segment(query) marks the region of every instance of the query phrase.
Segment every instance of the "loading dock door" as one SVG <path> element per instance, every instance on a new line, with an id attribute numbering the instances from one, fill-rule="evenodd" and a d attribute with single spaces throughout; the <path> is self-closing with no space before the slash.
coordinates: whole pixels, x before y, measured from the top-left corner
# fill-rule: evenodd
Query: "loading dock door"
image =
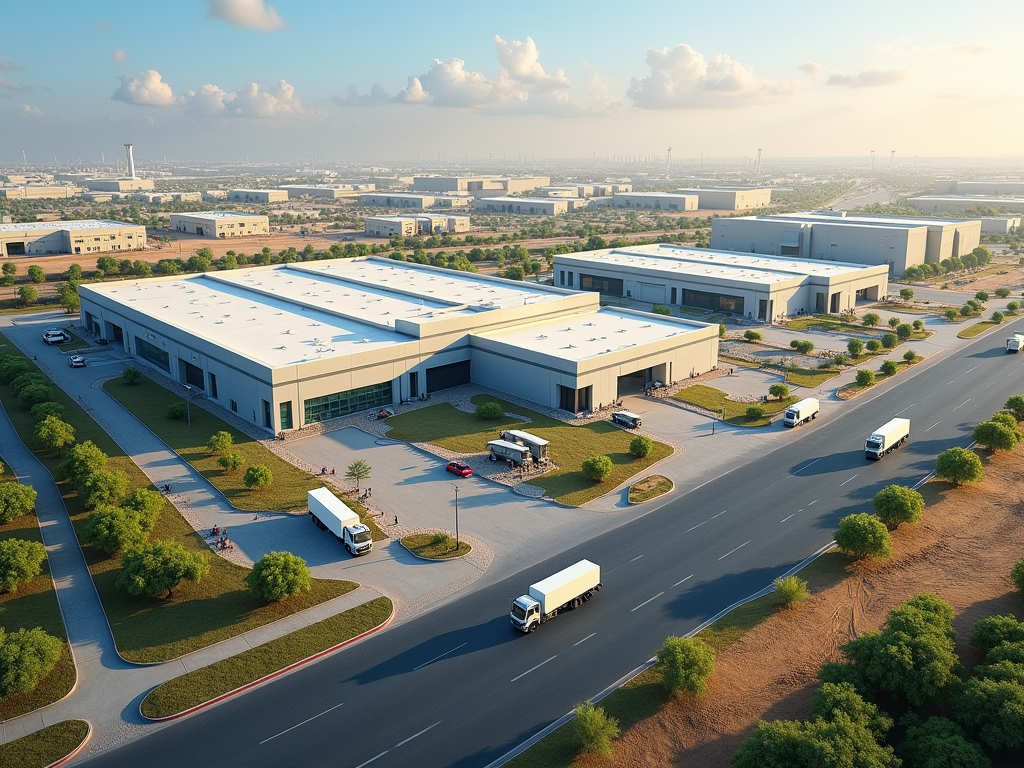
<path id="1" fill-rule="evenodd" d="M 655 303 L 664 304 L 666 293 L 665 286 L 640 282 L 640 300 Z"/>
<path id="2" fill-rule="evenodd" d="M 617 380 L 617 397 L 620 398 L 627 395 L 642 393 L 646 384 L 651 380 L 651 369 L 644 369 L 632 373 L 619 376 Z"/>
<path id="3" fill-rule="evenodd" d="M 470 361 L 466 360 L 442 366 L 426 369 L 426 392 L 431 393 L 461 385 L 470 383 Z"/>

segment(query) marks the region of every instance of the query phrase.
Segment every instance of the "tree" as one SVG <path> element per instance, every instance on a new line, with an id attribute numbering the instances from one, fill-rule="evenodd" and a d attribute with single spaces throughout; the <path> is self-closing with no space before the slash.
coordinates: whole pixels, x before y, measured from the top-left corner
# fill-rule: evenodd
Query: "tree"
<path id="1" fill-rule="evenodd" d="M 272 480 L 272 474 L 269 468 L 261 464 L 249 466 L 243 478 L 243 483 L 250 489 L 262 490 L 271 484 Z"/>
<path id="2" fill-rule="evenodd" d="M 769 395 L 775 397 L 779 400 L 789 397 L 789 388 L 785 384 L 779 383 L 775 383 L 769 386 Z"/>
<path id="3" fill-rule="evenodd" d="M 32 486 L 25 485 L 15 482 L 2 482 L 0 486 L 0 524 L 5 524 L 31 512 L 35 509 L 35 504 L 37 493 Z"/>
<path id="4" fill-rule="evenodd" d="M 917 356 L 917 352 L 911 349 L 904 352 L 903 359 L 909 364 L 907 365 L 913 364 Z"/>
<path id="5" fill-rule="evenodd" d="M 83 541 L 90 543 L 99 550 L 109 553 L 127 550 L 145 543 L 147 536 L 137 517 L 132 511 L 108 505 L 100 505 L 88 517 L 81 533 Z"/>
<path id="6" fill-rule="evenodd" d="M 15 592 L 20 584 L 28 582 L 40 574 L 46 555 L 45 546 L 39 542 L 16 539 L 8 539 L 0 542 L 0 588 L 5 592 Z"/>
<path id="7" fill-rule="evenodd" d="M 1011 571 L 1011 578 L 1018 590 L 1024 593 L 1024 557 L 1022 559 L 1016 562 Z"/>
<path id="8" fill-rule="evenodd" d="M 1007 615 L 994 615 L 984 617 L 975 622 L 974 628 L 970 641 L 973 646 L 986 653 L 987 661 L 992 650 L 1006 644 L 1024 643 L 1024 622 L 1018 621 L 1013 614 Z"/>
<path id="9" fill-rule="evenodd" d="M 727 333 L 726 325 L 719 323 L 719 338 L 725 338 Z"/>
<path id="10" fill-rule="evenodd" d="M 574 730 L 578 746 L 584 751 L 607 755 L 612 753 L 612 740 L 616 738 L 620 732 L 617 719 L 607 715 L 602 707 L 594 707 L 593 703 L 589 700 L 576 706 L 575 711 Z"/>
<path id="11" fill-rule="evenodd" d="M 30 371 L 31 365 L 25 356 L 7 354 L 0 356 L 0 383 L 5 384 L 10 384 L 14 380 Z"/>
<path id="12" fill-rule="evenodd" d="M 798 353 L 805 355 L 809 354 L 814 348 L 814 343 L 807 340 L 793 340 L 789 343 L 792 348 L 796 349 Z"/>
<path id="13" fill-rule="evenodd" d="M 888 322 L 889 328 L 896 329 L 901 323 L 900 318 L 894 316 L 889 318 Z"/>
<path id="14" fill-rule="evenodd" d="M 360 481 L 370 479 L 372 468 L 364 459 L 359 459 L 348 465 L 345 475 L 346 479 L 355 481 L 356 485 L 356 490 L 359 491 Z"/>
<path id="15" fill-rule="evenodd" d="M 898 343 L 898 336 L 894 333 L 887 333 L 883 335 L 881 342 L 884 349 L 892 349 L 896 347 Z"/>
<path id="16" fill-rule="evenodd" d="M 994 294 L 998 297 L 1004 299 L 1009 297 L 1011 293 L 1010 289 L 1005 287 L 1002 287 L 995 289 Z"/>
<path id="17" fill-rule="evenodd" d="M 775 579 L 773 583 L 776 597 L 781 606 L 785 608 L 791 607 L 810 596 L 810 592 L 807 582 L 794 575 L 788 577 Z"/>
<path id="18" fill-rule="evenodd" d="M 581 467 L 582 473 L 587 478 L 599 482 L 604 480 L 612 474 L 613 466 L 611 459 L 607 456 L 595 456 L 583 460 Z"/>
<path id="19" fill-rule="evenodd" d="M 975 308 L 969 304 L 965 304 L 960 310 L 960 316 L 965 317 L 970 316 L 976 312 Z"/>
<path id="20" fill-rule="evenodd" d="M 128 483 L 126 474 L 119 470 L 100 470 L 91 473 L 80 480 L 78 484 L 79 495 L 86 509 L 92 509 L 102 504 L 115 504 L 127 493 Z"/>
<path id="21" fill-rule="evenodd" d="M 942 452 L 936 459 L 936 473 L 939 478 L 953 482 L 956 486 L 979 482 L 983 476 L 983 467 L 980 459 L 974 452 L 958 447 L 952 447 Z"/>
<path id="22" fill-rule="evenodd" d="M 979 290 L 975 295 L 975 299 L 979 302 L 983 304 L 989 300 L 989 293 L 983 290 Z"/>
<path id="23" fill-rule="evenodd" d="M 1013 314 L 1017 313 L 1021 306 L 1020 302 L 1014 300 L 1007 303 L 1007 309 L 1008 313 Z"/>
<path id="24" fill-rule="evenodd" d="M 902 763 L 895 756 L 891 747 L 880 744 L 869 729 L 855 722 L 841 711 L 829 719 L 818 717 L 806 722 L 786 720 L 761 721 L 753 734 L 740 747 L 729 761 L 734 768 L 822 768 L 826 766 L 869 766 L 873 768 L 898 768 Z"/>
<path id="25" fill-rule="evenodd" d="M 65 411 L 64 406 L 58 403 L 50 401 L 36 404 L 29 409 L 34 421 L 39 422 L 50 416 L 54 416 L 61 420 Z"/>
<path id="26" fill-rule="evenodd" d="M 952 322 L 957 320 L 960 315 L 960 312 L 954 308 L 950 308 L 946 310 L 945 315 L 946 319 Z"/>
<path id="27" fill-rule="evenodd" d="M 3 662 L 0 666 L 0 700 L 5 700 L 17 694 L 29 692 L 37 686 L 40 680 L 53 670 L 62 652 L 63 644 L 61 640 L 48 634 L 39 628 L 31 629 L 22 629 L 8 633 L 0 626 L 0 658 Z"/>
<path id="28" fill-rule="evenodd" d="M 893 727 L 893 720 L 884 712 L 879 710 L 876 705 L 865 700 L 851 683 L 834 683 L 824 682 L 819 687 L 811 701 L 811 717 L 833 720 L 841 714 L 868 730 L 878 743 L 883 743 L 888 732 Z"/>
<path id="29" fill-rule="evenodd" d="M 72 263 L 68 268 L 64 275 L 67 280 L 71 282 L 80 282 L 84 277 L 84 273 L 82 267 L 76 263 Z"/>
<path id="30" fill-rule="evenodd" d="M 762 335 L 758 332 L 753 330 L 746 330 L 743 334 L 744 339 L 750 342 L 760 341 L 762 339 Z"/>
<path id="31" fill-rule="evenodd" d="M 34 436 L 37 443 L 50 453 L 56 453 L 59 457 L 63 449 L 75 443 L 75 428 L 54 415 L 49 415 L 35 424 Z"/>
<path id="32" fill-rule="evenodd" d="M 686 691 L 698 696 L 706 694 L 706 680 L 714 671 L 715 650 L 704 641 L 698 638 L 686 638 L 670 636 L 665 641 L 662 647 L 657 653 L 658 662 L 663 672 L 663 682 L 674 695 Z"/>
<path id="33" fill-rule="evenodd" d="M 866 369 L 858 369 L 856 374 L 855 381 L 858 386 L 866 387 L 875 383 L 875 376 L 873 371 Z"/>
<path id="34" fill-rule="evenodd" d="M 45 386 L 49 385 L 49 379 L 43 374 L 37 370 L 33 370 L 21 374 L 12 379 L 9 383 L 10 388 L 13 394 L 18 395 L 25 389 L 29 387 L 38 385 Z"/>
<path id="35" fill-rule="evenodd" d="M 845 553 L 861 558 L 873 556 L 886 560 L 892 553 L 890 534 L 884 523 L 875 516 L 865 513 L 856 513 L 840 519 L 838 530 L 834 535 L 838 548 Z"/>
<path id="36" fill-rule="evenodd" d="M 864 352 L 864 345 L 863 341 L 857 338 L 853 338 L 848 342 L 847 347 L 848 351 L 852 358 L 857 358 Z"/>
<path id="37" fill-rule="evenodd" d="M 763 419 L 767 413 L 766 409 L 763 405 L 756 403 L 748 405 L 745 411 L 747 418 L 754 420 Z"/>
<path id="38" fill-rule="evenodd" d="M 905 323 L 900 323 L 896 328 L 897 337 L 903 341 L 908 340 L 912 335 L 914 331 L 913 327 L 909 324 Z"/>
<path id="39" fill-rule="evenodd" d="M 868 351 L 874 353 L 878 352 L 881 348 L 881 342 L 877 339 L 871 339 L 866 342 L 866 347 Z"/>
<path id="40" fill-rule="evenodd" d="M 641 458 L 648 456 L 653 447 L 653 440 L 643 435 L 636 435 L 631 439 L 629 448 L 631 453 L 634 457 Z"/>
<path id="41" fill-rule="evenodd" d="M 62 308 L 66 314 L 72 314 L 77 313 L 80 309 L 80 301 L 77 283 L 59 283 L 56 287 Z"/>
<path id="42" fill-rule="evenodd" d="M 1000 324 L 1004 321 L 1005 317 L 1003 313 L 999 311 L 994 311 L 991 317 L 991 321 L 996 324 Z"/>
<path id="43" fill-rule="evenodd" d="M 912 325 L 913 331 L 922 331 L 924 327 L 924 322 L 919 319 L 913 321 Z"/>
<path id="44" fill-rule="evenodd" d="M 1024 421 L 1024 396 L 1020 395 L 1014 395 L 1009 398 L 1004 405 L 1004 409 L 1008 411 L 1016 418 L 1018 422 Z"/>
<path id="45" fill-rule="evenodd" d="M 912 299 L 914 295 L 914 291 L 909 288 L 902 288 L 899 293 L 900 297 L 903 301 L 908 302 Z"/>
<path id="46" fill-rule="evenodd" d="M 876 313 L 870 312 L 863 315 L 862 322 L 865 326 L 872 327 L 876 325 L 880 322 L 880 316 Z"/>
<path id="47" fill-rule="evenodd" d="M 507 279 L 512 280 L 523 280 L 525 276 L 525 272 L 522 266 L 518 264 L 514 264 L 506 268 L 502 276 Z"/>
<path id="48" fill-rule="evenodd" d="M 889 376 L 895 375 L 898 371 L 898 366 L 893 360 L 885 360 L 880 367 L 880 370 L 884 375 Z"/>
<path id="49" fill-rule="evenodd" d="M 254 596 L 269 601 L 282 601 L 301 592 L 310 591 L 312 578 L 305 560 L 289 552 L 275 551 L 267 554 L 260 558 L 246 578 L 247 587 Z"/>
<path id="50" fill-rule="evenodd" d="M 123 553 L 121 557 L 121 573 L 115 585 L 130 595 L 137 596 L 156 597 L 166 592 L 167 599 L 172 596 L 173 589 L 184 579 L 198 583 L 209 572 L 210 564 L 201 552 L 190 552 L 180 543 L 173 541 L 159 541 Z"/>
<path id="51" fill-rule="evenodd" d="M 155 528 L 164 504 L 164 498 L 159 492 L 140 488 L 133 491 L 120 501 L 119 507 L 135 516 L 144 532 L 149 533 Z"/>
<path id="52" fill-rule="evenodd" d="M 218 458 L 218 464 L 227 472 L 233 472 L 240 468 L 244 463 L 244 457 L 239 452 L 233 451 L 223 455 Z"/>
<path id="53" fill-rule="evenodd" d="M 891 530 L 895 530 L 901 523 L 916 523 L 920 521 L 924 507 L 924 498 L 920 493 L 907 487 L 893 484 L 885 487 L 876 493 L 871 502 L 876 515 Z"/>
<path id="54" fill-rule="evenodd" d="M 2 271 L 2 277 L 0 277 L 0 284 L 7 286 L 12 286 L 15 282 L 17 271 L 17 267 L 13 262 L 5 261 L 0 268 Z"/>
<path id="55" fill-rule="evenodd" d="M 187 411 L 187 405 L 183 402 L 174 402 L 166 405 L 166 414 L 168 418 L 175 420 L 179 420 L 186 417 Z"/>
<path id="56" fill-rule="evenodd" d="M 27 268 L 27 272 L 29 279 L 32 283 L 41 283 L 45 281 L 45 274 L 43 269 L 37 265 L 31 265 Z"/>
<path id="57" fill-rule="evenodd" d="M 991 763 L 979 744 L 967 738 L 962 728 L 953 721 L 943 717 L 934 716 L 923 722 L 917 714 L 910 713 L 902 718 L 900 722 L 906 729 L 905 738 L 898 752 L 907 762 L 908 766 L 925 766 L 929 768 L 991 768 Z"/>
<path id="58" fill-rule="evenodd" d="M 974 677 L 966 682 L 954 702 L 954 715 L 963 726 L 976 733 L 981 741 L 992 749 L 1001 750 L 1016 750 L 1024 747 L 1024 685 L 1011 681 Z"/>
<path id="59" fill-rule="evenodd" d="M 480 404 L 476 406 L 476 414 L 479 418 L 489 420 L 501 419 L 504 415 L 502 407 L 498 402 L 488 401 Z"/>
<path id="60" fill-rule="evenodd" d="M 211 453 L 224 453 L 230 450 L 233 446 L 233 437 L 231 433 L 225 430 L 222 430 L 215 433 L 208 439 L 206 447 Z"/>
<path id="61" fill-rule="evenodd" d="M 53 391 L 49 386 L 42 384 L 31 384 L 21 389 L 18 395 L 18 401 L 21 406 L 26 409 L 31 409 L 31 407 L 40 403 L 53 401 Z"/>
<path id="62" fill-rule="evenodd" d="M 972 435 L 977 443 L 991 451 L 1012 450 L 1016 445 L 1019 439 L 1019 435 L 1016 430 L 1012 430 L 1004 424 L 994 421 L 988 421 L 978 424 L 974 429 Z"/>
<path id="63" fill-rule="evenodd" d="M 70 480 L 77 485 L 86 476 L 92 473 L 104 469 L 108 456 L 90 440 L 71 446 L 64 459 L 57 467 L 56 476 L 59 481 Z"/>
<path id="64" fill-rule="evenodd" d="M 141 372 L 135 366 L 127 366 L 122 373 L 122 378 L 126 385 L 135 385 L 141 380 L 142 376 Z"/>
<path id="65" fill-rule="evenodd" d="M 38 291 L 33 285 L 22 285 L 18 291 L 19 298 L 24 306 L 28 306 L 34 303 L 38 297 Z"/>

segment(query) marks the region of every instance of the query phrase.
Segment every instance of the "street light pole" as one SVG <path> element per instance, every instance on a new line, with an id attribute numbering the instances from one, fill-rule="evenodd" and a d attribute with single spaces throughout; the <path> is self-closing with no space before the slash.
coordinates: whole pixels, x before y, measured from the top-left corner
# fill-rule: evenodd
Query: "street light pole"
<path id="1" fill-rule="evenodd" d="M 186 384 L 185 387 L 187 391 L 187 421 L 189 428 L 191 425 L 190 407 L 192 392 L 192 386 Z"/>
<path id="2" fill-rule="evenodd" d="M 455 492 L 455 505 L 456 527 L 456 540 L 457 544 L 456 549 L 457 554 L 460 545 L 459 534 L 458 509 L 458 496 L 460 488 L 457 484 L 453 484 Z"/>

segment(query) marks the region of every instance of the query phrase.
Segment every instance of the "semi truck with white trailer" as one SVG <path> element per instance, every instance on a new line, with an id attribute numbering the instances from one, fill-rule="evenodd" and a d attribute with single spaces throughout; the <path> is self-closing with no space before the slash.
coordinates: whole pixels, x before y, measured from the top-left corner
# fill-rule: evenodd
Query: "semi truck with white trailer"
<path id="1" fill-rule="evenodd" d="M 544 622 L 554 617 L 561 611 L 578 607 L 591 598 L 601 587 L 599 566 L 584 559 L 530 586 L 528 593 L 513 600 L 510 616 L 511 623 L 517 629 L 526 633 L 534 631 Z"/>
<path id="2" fill-rule="evenodd" d="M 899 418 L 894 418 L 871 433 L 865 444 L 865 454 L 868 459 L 880 459 L 901 445 L 909 439 L 911 423 L 909 419 Z"/>
<path id="3" fill-rule="evenodd" d="M 1005 347 L 1006 353 L 1011 353 L 1015 354 L 1024 350 L 1024 334 L 1016 334 L 1016 333 L 1005 341 Z"/>
<path id="4" fill-rule="evenodd" d="M 794 404 L 787 409 L 784 415 L 783 424 L 786 427 L 794 427 L 805 423 L 810 420 L 815 418 L 820 409 L 819 402 L 816 398 L 806 398 Z"/>
<path id="5" fill-rule="evenodd" d="M 372 535 L 369 528 L 361 522 L 357 514 L 350 509 L 327 488 L 323 487 L 307 492 L 307 501 L 310 514 L 315 525 L 322 530 L 328 530 L 340 540 L 351 555 L 357 556 L 369 553 L 372 549 Z"/>

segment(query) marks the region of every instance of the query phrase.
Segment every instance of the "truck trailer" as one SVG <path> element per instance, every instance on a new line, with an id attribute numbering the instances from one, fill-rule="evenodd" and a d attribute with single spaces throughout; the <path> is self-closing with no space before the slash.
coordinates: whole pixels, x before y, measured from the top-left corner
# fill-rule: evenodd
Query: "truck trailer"
<path id="1" fill-rule="evenodd" d="M 870 434 L 865 444 L 865 454 L 868 459 L 880 459 L 904 443 L 910 437 L 910 419 L 894 418 Z"/>
<path id="2" fill-rule="evenodd" d="M 784 427 L 795 427 L 815 418 L 819 410 L 819 401 L 815 398 L 806 398 L 794 404 L 787 409 L 784 416 L 783 423 Z"/>
<path id="3" fill-rule="evenodd" d="M 502 459 L 509 461 L 517 465 L 525 464 L 530 462 L 532 457 L 530 447 L 521 444 L 499 439 L 488 442 L 489 457 L 491 461 L 496 461 Z"/>
<path id="4" fill-rule="evenodd" d="M 1014 354 L 1018 353 L 1024 349 L 1024 335 L 1020 334 L 1015 334 L 1005 341 L 1005 349 L 1008 354 L 1012 353 Z"/>
<path id="5" fill-rule="evenodd" d="M 326 487 L 308 491 L 307 500 L 310 515 L 315 525 L 322 530 L 328 530 L 340 540 L 351 555 L 356 556 L 369 553 L 372 549 L 372 535 L 369 528 L 360 522 L 358 515 L 351 510 Z"/>
<path id="6" fill-rule="evenodd" d="M 599 566 L 587 560 L 582 560 L 530 586 L 528 594 L 520 596 L 513 601 L 510 616 L 511 623 L 518 630 L 528 633 L 534 631 L 544 622 L 556 616 L 560 611 L 578 607 L 591 598 L 601 587 Z"/>

